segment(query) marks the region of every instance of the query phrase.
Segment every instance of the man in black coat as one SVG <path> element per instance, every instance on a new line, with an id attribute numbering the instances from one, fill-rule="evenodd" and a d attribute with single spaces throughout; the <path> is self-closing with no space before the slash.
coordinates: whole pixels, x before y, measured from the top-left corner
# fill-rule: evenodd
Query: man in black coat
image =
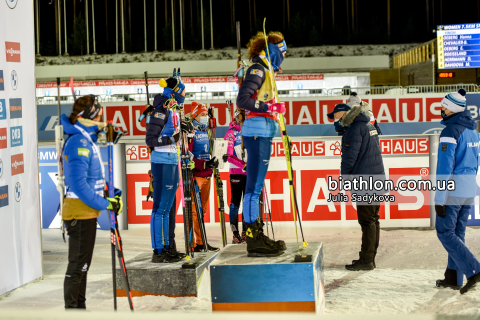
<path id="1" fill-rule="evenodd" d="M 373 181 L 380 180 L 385 180 L 385 174 L 377 129 L 370 122 L 370 113 L 368 109 L 368 105 L 356 105 L 346 112 L 340 121 L 345 130 L 342 139 L 341 174 L 344 180 L 361 179 L 367 180 L 373 176 Z M 351 265 L 345 265 L 346 269 L 354 271 L 363 270 L 371 270 L 375 268 L 375 256 L 379 245 L 380 231 L 379 216 L 380 202 L 356 201 L 357 207 L 358 221 L 362 230 L 362 242 L 359 260 L 353 260 Z M 367 190 L 351 190 L 352 195 L 372 195 L 376 193 L 378 195 L 385 193 L 384 191 L 377 191 L 368 186 Z"/>

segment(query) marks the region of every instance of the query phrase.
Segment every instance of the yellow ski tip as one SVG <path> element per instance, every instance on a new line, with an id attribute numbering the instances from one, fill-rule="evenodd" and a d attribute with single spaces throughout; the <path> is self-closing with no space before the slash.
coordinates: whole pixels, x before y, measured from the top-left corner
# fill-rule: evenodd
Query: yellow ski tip
<path id="1" fill-rule="evenodd" d="M 303 246 L 304 248 L 308 246 L 308 243 L 305 241 L 303 241 Z"/>
<path id="2" fill-rule="evenodd" d="M 189 255 L 187 255 L 186 258 L 187 261 L 190 261 L 191 259 Z"/>

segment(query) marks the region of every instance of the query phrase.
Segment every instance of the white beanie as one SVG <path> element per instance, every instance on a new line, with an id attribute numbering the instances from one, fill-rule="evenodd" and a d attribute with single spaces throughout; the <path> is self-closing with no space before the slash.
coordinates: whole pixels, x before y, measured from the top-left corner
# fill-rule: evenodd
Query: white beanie
<path id="1" fill-rule="evenodd" d="M 346 104 L 352 107 L 355 105 L 359 105 L 361 103 L 361 99 L 358 97 L 356 92 L 352 92 L 348 99 L 347 98 Z"/>
<path id="2" fill-rule="evenodd" d="M 459 113 L 464 111 L 466 107 L 466 97 L 465 99 L 466 92 L 464 89 L 460 89 L 457 93 L 450 93 L 444 97 L 441 103 L 441 105 L 454 113 Z"/>

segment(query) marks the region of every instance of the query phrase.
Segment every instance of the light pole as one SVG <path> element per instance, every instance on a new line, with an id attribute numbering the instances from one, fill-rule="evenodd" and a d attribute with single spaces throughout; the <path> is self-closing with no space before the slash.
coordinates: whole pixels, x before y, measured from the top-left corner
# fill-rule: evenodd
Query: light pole
<path id="1" fill-rule="evenodd" d="M 95 32 L 95 28 L 94 11 L 94 0 L 92 0 L 92 16 L 93 32 L 93 44 L 94 50 L 93 55 L 94 55 L 98 54 L 96 52 L 96 47 Z"/>
<path id="2" fill-rule="evenodd" d="M 214 49 L 213 42 L 213 17 L 212 13 L 213 15 L 212 4 L 212 0 L 210 0 L 210 13 L 211 35 L 211 48 L 209 49 L 213 50 Z"/>
<path id="3" fill-rule="evenodd" d="M 175 25 L 174 18 L 174 4 L 173 0 L 171 0 L 172 8 L 172 37 L 173 47 L 173 51 L 175 51 L 175 33 L 174 29 Z"/>
<path id="4" fill-rule="evenodd" d="M 64 0 L 64 20 L 65 20 L 64 24 L 65 42 L 65 51 L 64 56 L 69 56 L 67 46 L 67 30 L 66 7 L 66 0 Z"/>

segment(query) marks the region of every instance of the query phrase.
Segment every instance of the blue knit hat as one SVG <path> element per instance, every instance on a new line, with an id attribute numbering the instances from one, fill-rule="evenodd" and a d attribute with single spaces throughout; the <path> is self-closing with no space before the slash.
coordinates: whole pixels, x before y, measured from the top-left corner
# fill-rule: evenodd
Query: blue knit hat
<path id="1" fill-rule="evenodd" d="M 464 111 L 466 107 L 466 97 L 465 99 L 466 92 L 464 89 L 460 89 L 457 93 L 450 93 L 444 97 L 444 98 L 441 103 L 442 106 L 448 109 L 454 113 L 459 113 Z"/>

